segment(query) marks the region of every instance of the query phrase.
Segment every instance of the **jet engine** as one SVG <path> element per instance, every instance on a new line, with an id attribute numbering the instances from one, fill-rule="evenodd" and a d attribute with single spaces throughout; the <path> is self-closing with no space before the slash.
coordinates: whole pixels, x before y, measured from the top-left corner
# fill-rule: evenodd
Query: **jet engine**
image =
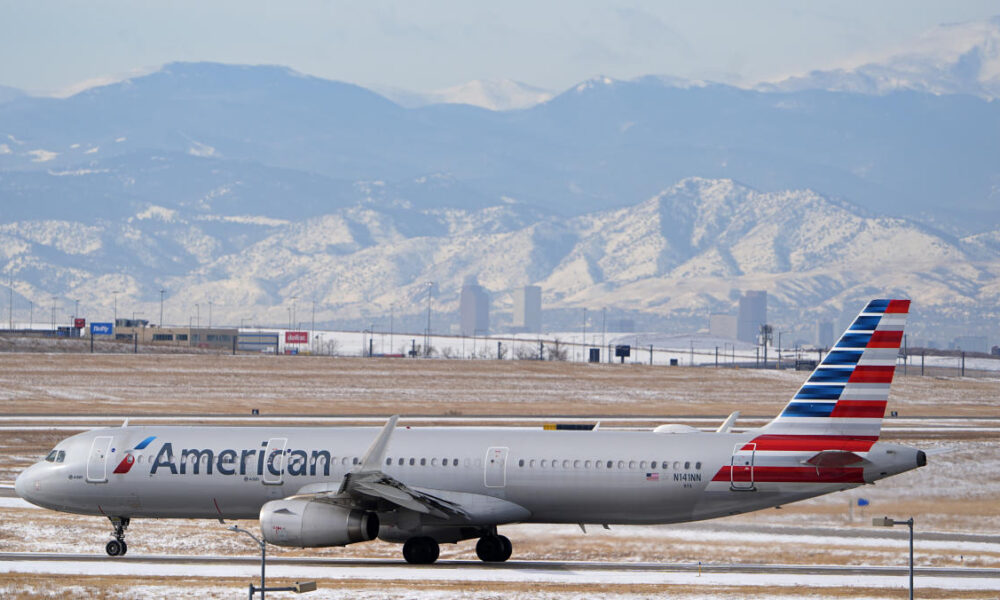
<path id="1" fill-rule="evenodd" d="M 301 499 L 283 499 L 266 502 L 262 507 L 260 513 L 260 525 L 264 539 L 269 543 L 282 546 L 303 547 L 315 547 L 342 546 L 353 543 L 371 540 L 377 537 L 379 529 L 379 519 L 375 513 L 341 507 L 315 500 Z"/>

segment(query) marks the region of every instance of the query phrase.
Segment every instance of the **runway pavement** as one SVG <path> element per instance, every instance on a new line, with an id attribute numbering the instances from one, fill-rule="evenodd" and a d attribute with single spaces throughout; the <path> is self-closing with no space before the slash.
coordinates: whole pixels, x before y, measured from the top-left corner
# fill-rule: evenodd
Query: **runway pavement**
<path id="1" fill-rule="evenodd" d="M 302 579 L 389 582 L 478 582 L 513 583 L 522 582 L 584 585 L 686 585 L 758 587 L 762 588 L 839 587 L 895 588 L 906 583 L 908 571 L 904 566 L 866 566 L 734 564 L 644 563 L 559 561 L 511 561 L 499 564 L 462 560 L 443 560 L 433 565 L 409 565 L 398 559 L 342 559 L 301 557 L 267 559 L 267 571 L 271 579 Z M 29 553 L 0 553 L 0 573 L 20 573 L 104 576 L 137 583 L 144 577 L 254 578 L 259 576 L 260 558 L 247 556 L 184 556 L 162 555 L 111 558 L 101 555 Z M 938 568 L 917 568 L 915 580 L 918 587 L 952 590 L 993 590 L 1000 587 L 1000 569 Z"/>

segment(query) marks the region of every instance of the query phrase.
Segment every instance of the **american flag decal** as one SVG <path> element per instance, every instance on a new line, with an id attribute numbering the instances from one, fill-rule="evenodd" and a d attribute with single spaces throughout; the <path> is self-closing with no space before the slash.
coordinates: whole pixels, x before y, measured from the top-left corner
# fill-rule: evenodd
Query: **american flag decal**
<path id="1" fill-rule="evenodd" d="M 649 481 L 658 481 L 659 479 L 659 473 L 646 473 L 646 480 Z"/>

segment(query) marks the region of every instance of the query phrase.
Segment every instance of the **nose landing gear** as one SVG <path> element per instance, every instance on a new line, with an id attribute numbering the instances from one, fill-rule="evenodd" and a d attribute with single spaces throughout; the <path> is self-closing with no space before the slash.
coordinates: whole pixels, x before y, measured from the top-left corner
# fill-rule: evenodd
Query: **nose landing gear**
<path id="1" fill-rule="evenodd" d="M 105 549 L 107 554 L 113 557 L 125 555 L 128 548 L 124 538 L 125 529 L 129 526 L 129 518 L 121 517 L 108 517 L 114 528 L 113 539 L 107 542 Z"/>

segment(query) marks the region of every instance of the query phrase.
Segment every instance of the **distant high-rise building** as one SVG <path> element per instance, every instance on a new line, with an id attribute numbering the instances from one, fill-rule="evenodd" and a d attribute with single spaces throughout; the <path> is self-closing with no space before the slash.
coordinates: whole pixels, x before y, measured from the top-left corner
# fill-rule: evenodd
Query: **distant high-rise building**
<path id="1" fill-rule="evenodd" d="M 818 348 L 832 348 L 834 341 L 834 329 L 832 321 L 820 321 L 817 325 L 816 343 Z"/>
<path id="2" fill-rule="evenodd" d="M 475 276 L 467 276 L 462 288 L 460 300 L 460 320 L 461 334 L 469 336 L 487 334 L 489 329 L 489 295 L 478 283 Z"/>
<path id="3" fill-rule="evenodd" d="M 737 319 L 737 340 L 752 343 L 756 343 L 760 330 L 760 326 L 767 323 L 767 291 L 749 290 L 740 298 Z"/>
<path id="4" fill-rule="evenodd" d="M 710 335 L 723 338 L 736 339 L 737 335 L 737 318 L 735 315 L 716 313 L 710 314 Z"/>
<path id="5" fill-rule="evenodd" d="M 516 332 L 541 333 L 541 290 L 539 286 L 529 285 L 514 291 L 513 298 L 513 309 L 512 330 Z"/>
<path id="6" fill-rule="evenodd" d="M 953 345 L 955 349 L 971 352 L 987 353 L 990 349 L 987 340 L 986 336 L 967 335 L 954 337 Z"/>
<path id="7" fill-rule="evenodd" d="M 610 326 L 611 330 L 620 333 L 634 333 L 636 329 L 635 321 L 633 319 L 621 318 L 612 321 Z"/>

